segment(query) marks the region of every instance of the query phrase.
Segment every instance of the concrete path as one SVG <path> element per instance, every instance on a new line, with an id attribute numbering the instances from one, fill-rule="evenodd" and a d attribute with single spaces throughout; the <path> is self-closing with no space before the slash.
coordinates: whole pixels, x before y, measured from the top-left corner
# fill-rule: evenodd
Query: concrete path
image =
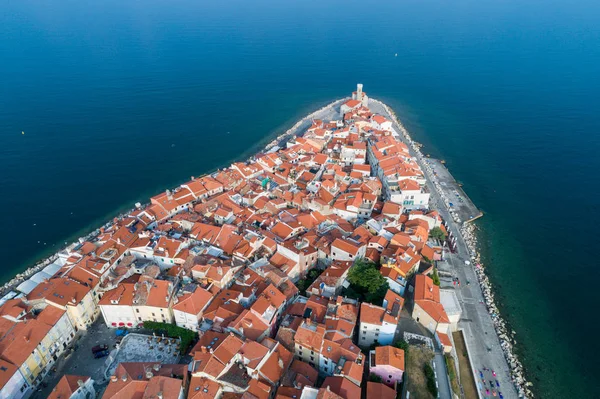
<path id="1" fill-rule="evenodd" d="M 438 397 L 441 399 L 452 399 L 451 389 L 447 375 L 447 371 L 444 357 L 442 352 L 436 349 L 435 354 L 433 361 L 433 366 L 436 377 L 437 384 L 438 388 Z"/>

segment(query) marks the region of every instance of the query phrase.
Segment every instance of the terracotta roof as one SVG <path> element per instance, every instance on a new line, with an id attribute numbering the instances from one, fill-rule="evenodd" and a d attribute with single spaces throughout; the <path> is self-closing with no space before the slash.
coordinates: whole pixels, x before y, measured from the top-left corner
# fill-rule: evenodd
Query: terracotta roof
<path id="1" fill-rule="evenodd" d="M 375 366 L 385 365 L 390 366 L 403 371 L 405 370 L 405 354 L 403 350 L 392 346 L 381 346 L 375 348 Z"/>
<path id="2" fill-rule="evenodd" d="M 396 399 L 396 391 L 392 388 L 382 383 L 367 381 L 367 388 L 366 399 Z"/>
<path id="3" fill-rule="evenodd" d="M 423 310 L 438 322 L 449 323 L 449 319 L 440 301 L 439 287 L 433 283 L 433 280 L 427 276 L 418 273 L 415 278 L 415 285 L 414 300 L 415 304 L 420 306 Z"/>
<path id="4" fill-rule="evenodd" d="M 361 388 L 349 380 L 342 377 L 337 376 L 333 377 L 328 377 L 323 381 L 322 387 L 327 388 L 333 392 L 346 399 L 353 399 L 361 397 Z"/>
<path id="5" fill-rule="evenodd" d="M 180 297 L 177 297 L 177 303 L 174 304 L 172 308 L 175 310 L 194 315 L 199 315 L 210 303 L 213 297 L 213 294 L 206 290 L 198 286 L 193 293 L 188 293 Z"/>
<path id="6" fill-rule="evenodd" d="M 360 247 L 356 246 L 348 241 L 338 238 L 336 239 L 335 239 L 331 246 L 339 249 L 355 256 L 357 254 Z"/>
<path id="7" fill-rule="evenodd" d="M 222 390 L 220 384 L 210 379 L 203 377 L 192 376 L 189 387 L 187 398 L 190 399 L 212 399 L 218 397 L 219 390 Z"/>

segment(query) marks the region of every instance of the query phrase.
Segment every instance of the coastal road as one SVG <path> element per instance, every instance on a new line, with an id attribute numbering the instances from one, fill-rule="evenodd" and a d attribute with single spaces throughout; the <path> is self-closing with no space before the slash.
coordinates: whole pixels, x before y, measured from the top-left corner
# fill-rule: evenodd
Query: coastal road
<path id="1" fill-rule="evenodd" d="M 394 122 L 393 129 L 398 133 L 397 137 L 408 145 L 411 155 L 415 157 L 427 178 L 427 186 L 431 194 L 431 207 L 437 210 L 448 224 L 448 228 L 457 239 L 457 252 L 453 254 L 445 252 L 445 262 L 440 262 L 440 270 L 447 271 L 459 278 L 461 282 L 460 286 L 454 287 L 462 309 L 462 314 L 459 326 L 464 332 L 474 373 L 478 376 L 480 371 L 486 368 L 494 370 L 500 386 L 499 390 L 505 398 L 518 398 L 516 389 L 511 380 L 508 364 L 501 349 L 498 336 L 494 328 L 492 319 L 483 302 L 483 294 L 473 269 L 473 265 L 466 265 L 464 261 L 470 261 L 470 254 L 467 246 L 460 232 L 460 226 L 454 221 L 439 194 L 433 183 L 434 176 L 427 164 L 427 159 L 414 151 L 411 144 L 407 142 L 401 133 L 403 129 Z M 393 117 L 379 104 L 373 101 L 369 105 L 372 111 L 381 114 L 394 121 Z M 490 394 L 489 396 L 480 390 L 481 397 L 494 397 Z M 446 194 L 449 199 L 453 196 Z M 465 284 L 470 280 L 470 285 Z"/>

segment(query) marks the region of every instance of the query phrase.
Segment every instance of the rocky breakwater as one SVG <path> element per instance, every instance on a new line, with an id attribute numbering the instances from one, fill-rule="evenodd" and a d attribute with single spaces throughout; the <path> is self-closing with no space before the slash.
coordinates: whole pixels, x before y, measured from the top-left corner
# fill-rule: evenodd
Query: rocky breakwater
<path id="1" fill-rule="evenodd" d="M 454 221 L 461 226 L 460 233 L 469 251 L 472 265 L 483 293 L 485 303 L 494 325 L 495 330 L 499 338 L 501 348 L 508 364 L 512 380 L 520 397 L 525 398 L 532 398 L 533 394 L 530 389 L 533 384 L 527 381 L 524 375 L 524 368 L 514 352 L 514 345 L 516 344 L 515 331 L 509 331 L 506 323 L 502 318 L 495 302 L 492 285 L 486 274 L 477 245 L 476 227 L 472 224 L 461 221 L 449 205 L 449 201 L 446 197 L 432 169 L 427 163 L 418 143 L 414 142 L 405 128 L 390 108 L 385 104 L 377 100 L 370 99 L 383 107 L 399 129 L 404 141 L 412 150 L 426 174 Z"/>
<path id="2" fill-rule="evenodd" d="M 474 270 L 480 284 L 484 298 L 484 302 L 491 317 L 500 341 L 500 346 L 509 366 L 512 380 L 516 387 L 520 397 L 529 398 L 534 397 L 530 389 L 533 384 L 527 381 L 524 374 L 524 368 L 514 352 L 514 346 L 517 342 L 515 338 L 516 334 L 514 330 L 509 331 L 507 324 L 500 315 L 499 309 L 496 304 L 492 285 L 488 277 L 485 273 L 485 268 L 483 264 L 477 247 L 478 243 L 476 232 L 476 226 L 469 224 L 464 224 L 461 228 L 461 234 L 471 254 L 471 259 Z"/>

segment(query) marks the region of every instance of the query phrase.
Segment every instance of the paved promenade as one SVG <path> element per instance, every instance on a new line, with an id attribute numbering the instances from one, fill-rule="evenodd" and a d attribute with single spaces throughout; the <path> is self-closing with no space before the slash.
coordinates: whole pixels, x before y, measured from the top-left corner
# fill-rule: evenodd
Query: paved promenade
<path id="1" fill-rule="evenodd" d="M 487 368 L 495 371 L 500 385 L 499 390 L 505 398 L 518 398 L 517 392 L 511 380 L 508 364 L 500 347 L 497 333 L 494 329 L 492 320 L 483 302 L 482 291 L 471 265 L 466 265 L 465 261 L 470 261 L 470 253 L 460 233 L 460 226 L 454 220 L 439 194 L 434 186 L 433 181 L 435 177 L 427 166 L 428 158 L 417 155 L 414 151 L 410 143 L 406 143 L 403 135 L 399 134 L 399 138 L 408 145 L 412 155 L 416 158 L 427 178 L 427 185 L 431 193 L 431 201 L 432 207 L 439 211 L 441 215 L 448 224 L 448 228 L 457 239 L 456 253 L 445 252 L 446 261 L 439 264 L 440 270 L 449 272 L 460 279 L 461 284 L 455 289 L 463 311 L 459 328 L 464 329 L 465 337 L 475 374 L 480 385 L 479 371 Z M 373 112 L 379 113 L 393 120 L 392 116 L 378 103 L 372 101 L 369 106 Z M 398 133 L 402 131 L 401 127 L 394 123 L 393 128 Z M 480 397 L 493 397 L 491 394 L 487 396 L 479 390 Z M 466 281 L 470 281 L 469 286 Z"/>

